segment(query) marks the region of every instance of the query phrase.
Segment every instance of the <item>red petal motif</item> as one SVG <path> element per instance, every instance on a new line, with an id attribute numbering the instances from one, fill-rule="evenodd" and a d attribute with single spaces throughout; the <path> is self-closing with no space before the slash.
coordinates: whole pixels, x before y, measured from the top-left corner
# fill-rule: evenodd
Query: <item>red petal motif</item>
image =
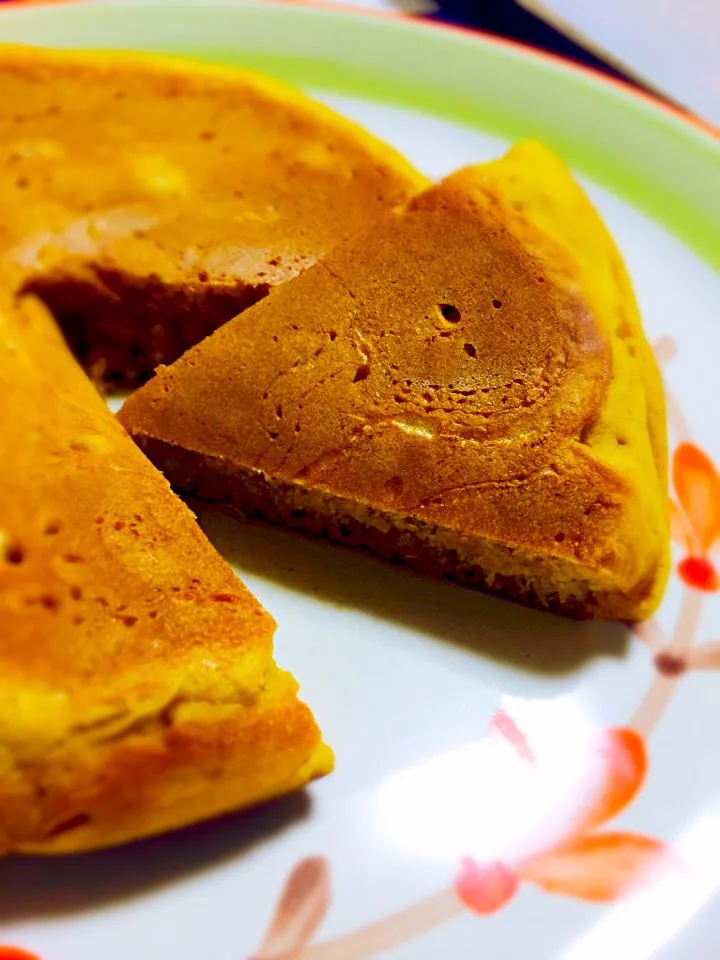
<path id="1" fill-rule="evenodd" d="M 688 556 L 678 564 L 678 574 L 686 585 L 698 590 L 713 592 L 718 590 L 720 583 L 717 572 L 711 561 L 704 557 Z"/>
<path id="2" fill-rule="evenodd" d="M 696 541 L 696 552 L 702 555 L 707 554 L 720 535 L 720 478 L 712 462 L 706 454 L 692 443 L 683 443 L 676 449 L 673 459 L 673 482 L 682 508 Z"/>
<path id="3" fill-rule="evenodd" d="M 500 862 L 480 864 L 470 857 L 463 857 L 455 882 L 456 893 L 461 902 L 470 910 L 480 915 L 487 915 L 495 912 L 507 904 L 513 897 L 518 887 L 518 878 L 515 872 Z"/>
<path id="4" fill-rule="evenodd" d="M 595 749 L 601 768 L 601 781 L 594 797 L 582 816 L 580 821 L 572 831 L 572 835 L 585 834 L 619 814 L 631 801 L 639 791 L 644 781 L 647 767 L 647 758 L 643 738 L 635 731 L 628 728 L 611 728 L 602 733 Z"/>
<path id="5" fill-rule="evenodd" d="M 314 936 L 317 929 L 323 921 L 331 902 L 331 887 L 328 863 L 323 857 L 308 857 L 298 863 L 289 875 L 264 940 L 253 960 L 283 956 L 287 960 L 293 960 L 301 955 Z"/>
<path id="6" fill-rule="evenodd" d="M 618 900 L 633 887 L 647 879 L 653 868 L 657 869 L 668 851 L 662 842 L 649 837 L 627 833 L 605 833 L 582 838 L 558 848 L 554 851 L 527 863 L 519 871 L 521 879 L 536 884 L 547 892 L 566 895 L 585 900 L 602 902 Z"/>
<path id="7" fill-rule="evenodd" d="M 37 956 L 19 948 L 8 946 L 0 946 L 0 960 L 40 960 Z"/>
<path id="8" fill-rule="evenodd" d="M 491 731 L 495 731 L 505 738 L 512 746 L 514 746 L 519 757 L 531 763 L 536 760 L 525 735 L 511 716 L 501 709 L 496 712 L 491 719 L 490 723 Z"/>

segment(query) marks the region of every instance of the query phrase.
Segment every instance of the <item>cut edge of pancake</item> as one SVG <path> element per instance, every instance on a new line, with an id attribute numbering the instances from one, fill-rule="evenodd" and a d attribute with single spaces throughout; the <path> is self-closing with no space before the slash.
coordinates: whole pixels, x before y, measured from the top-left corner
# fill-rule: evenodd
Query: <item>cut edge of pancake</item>
<path id="1" fill-rule="evenodd" d="M 612 353 L 612 370 L 603 407 L 577 440 L 576 453 L 597 479 L 604 476 L 616 486 L 618 561 L 607 566 L 600 542 L 593 563 L 587 565 L 559 548 L 541 559 L 524 549 L 521 540 L 496 543 L 466 537 L 461 529 L 445 528 L 439 515 L 426 524 L 421 517 L 407 517 L 367 498 L 352 500 L 320 484 L 314 487 L 241 459 L 234 463 L 230 447 L 212 452 L 154 429 L 156 410 L 163 419 L 166 401 L 157 391 L 182 391 L 182 376 L 195 376 L 202 366 L 202 345 L 178 363 L 179 382 L 172 366 L 158 372 L 158 377 L 130 400 L 119 416 L 141 447 L 184 495 L 231 503 L 244 513 L 367 549 L 373 553 L 529 603 L 574 616 L 629 620 L 649 617 L 662 596 L 670 565 L 663 492 L 666 479 L 666 445 L 662 424 L 664 402 L 657 366 L 643 333 L 632 289 L 619 253 L 592 205 L 561 162 L 539 144 L 528 142 L 512 149 L 505 159 L 458 172 L 448 179 L 481 191 L 484 199 L 536 253 L 541 252 L 550 266 L 556 250 L 570 263 L 571 286 L 582 290 Z M 524 184 L 542 215 L 537 217 L 513 203 L 514 162 L 538 173 Z M 549 171 L 557 186 L 558 227 L 543 231 L 543 174 Z M 573 236 L 573 215 L 577 208 L 591 237 Z M 603 258 L 602 268 L 593 260 L 596 253 Z M 638 544 L 629 543 L 630 529 Z M 604 271 L 596 280 L 593 269 Z M 413 210 L 419 197 L 407 204 Z M 252 309 L 246 323 L 253 324 Z"/>
<path id="2" fill-rule="evenodd" d="M 32 237 L 8 254 L 8 260 L 17 260 L 19 292 L 36 295 L 47 305 L 96 385 L 102 389 L 123 389 L 146 380 L 158 364 L 172 362 L 187 349 L 268 293 L 275 283 L 295 274 L 309 264 L 300 252 L 296 264 L 291 256 L 280 270 L 271 267 L 266 279 L 237 276 L 221 267 L 190 271 L 177 282 L 156 272 L 150 257 L 147 276 L 94 249 L 94 238 L 112 241 L 115 220 L 131 232 L 151 226 L 141 214 L 134 229 L 132 209 L 98 210 L 69 224 L 63 234 Z M 400 153 L 357 124 L 287 84 L 251 69 L 205 62 L 184 56 L 126 51 L 56 49 L 0 43 L 0 70 L 42 79 L 53 74 L 91 71 L 110 82 L 122 78 L 123 71 L 156 86 L 158 97 L 176 88 L 185 97 L 212 99 L 213 92 L 247 94 L 274 107 L 279 106 L 319 125 L 321 130 L 349 142 L 384 175 L 404 184 L 408 195 L 422 189 L 428 182 Z M 33 249 L 33 243 L 43 241 L 53 253 L 46 265 Z M 119 335 L 122 320 L 126 326 Z"/>
<path id="3" fill-rule="evenodd" d="M 271 650 L 275 623 L 211 546 L 192 515 L 127 437 L 70 355 L 47 311 L 34 298 L 24 298 L 13 310 L 2 310 L 0 351 L 10 363 L 3 370 L 15 386 L 13 408 L 6 410 L 38 449 L 39 468 L 24 481 L 40 483 L 47 469 L 53 497 L 34 491 L 23 512 L 2 512 L 0 535 L 0 616 L 7 632 L 0 636 L 4 669 L 0 682 L 0 853 L 67 853 L 115 845 L 251 806 L 297 788 L 331 770 L 334 762 L 309 708 L 297 698 L 298 682 L 275 664 Z M 160 571 L 166 538 L 198 563 L 192 569 L 197 590 L 222 590 L 198 608 L 191 590 L 170 585 L 186 566 Z M 153 500 L 159 512 L 143 518 L 162 544 L 140 563 L 134 553 L 133 511 Z M 95 566 L 90 552 L 99 530 L 94 510 L 125 504 L 126 516 L 112 523 L 112 554 L 107 547 Z M 110 454 L 103 491 L 89 503 L 72 477 L 90 471 L 91 463 Z M 69 444 L 70 483 L 57 487 L 62 444 Z M 116 586 L 105 579 L 116 567 L 128 577 Z M 110 646 L 98 670 L 97 651 L 107 635 Z M 25 389 L 37 395 L 29 410 L 19 402 Z M 80 511 L 61 491 L 77 489 Z M 74 631 L 78 648 L 63 642 L 64 631 Z M 123 486 L 118 498 L 104 492 L 114 484 Z M 53 410 L 59 404 L 66 408 L 54 424 Z M 168 656 L 160 656 L 151 645 L 152 638 Z M 19 488 L 11 478 L 7 496 Z M 51 376 L 51 390 L 38 389 Z"/>

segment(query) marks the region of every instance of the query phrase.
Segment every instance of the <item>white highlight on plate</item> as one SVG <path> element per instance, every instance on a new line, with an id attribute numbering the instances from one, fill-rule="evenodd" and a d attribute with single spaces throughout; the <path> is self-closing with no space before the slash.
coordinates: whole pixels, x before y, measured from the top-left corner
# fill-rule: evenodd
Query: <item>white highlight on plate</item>
<path id="1" fill-rule="evenodd" d="M 672 845 L 673 852 L 677 857 L 681 868 L 669 871 L 652 885 L 633 894 L 605 915 L 580 940 L 561 956 L 560 960 L 606 960 L 609 956 L 617 960 L 649 960 L 664 945 L 680 932 L 720 888 L 720 805 L 696 818 Z"/>
<path id="2" fill-rule="evenodd" d="M 381 831 L 384 843 L 401 848 L 406 853 L 427 860 L 456 861 L 459 856 L 468 854 L 484 861 L 501 860 L 511 866 L 552 846 L 568 833 L 597 792 L 604 770 L 589 746 L 599 729 L 582 702 L 575 695 L 565 695 L 545 701 L 503 697 L 502 708 L 525 734 L 534 759 L 530 763 L 513 744 L 497 733 L 429 760 L 391 777 L 373 793 L 369 806 L 373 829 Z"/>

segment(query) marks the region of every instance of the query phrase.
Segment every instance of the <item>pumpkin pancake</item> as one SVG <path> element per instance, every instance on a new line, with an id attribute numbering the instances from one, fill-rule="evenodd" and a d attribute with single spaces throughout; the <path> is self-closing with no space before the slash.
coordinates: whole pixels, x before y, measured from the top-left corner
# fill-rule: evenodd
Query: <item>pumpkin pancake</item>
<path id="1" fill-rule="evenodd" d="M 6 466 L 0 481 L 0 851 L 62 853 L 115 844 L 233 810 L 291 790 L 328 771 L 333 762 L 308 708 L 296 699 L 296 681 L 276 667 L 272 658 L 273 622 L 207 541 L 192 515 L 122 429 L 71 356 L 44 308 L 35 301 L 23 301 L 19 308 L 0 314 L 0 368 L 3 374 L 3 399 L 0 408 L 0 455 Z"/>
<path id="2" fill-rule="evenodd" d="M 464 169 L 427 190 L 236 319 L 165 369 L 127 401 L 119 416 L 123 424 L 181 494 L 231 502 L 247 514 L 358 546 L 429 572 L 576 617 L 642 619 L 656 609 L 668 568 L 668 524 L 665 507 L 666 445 L 662 388 L 621 257 L 595 210 L 562 163 L 540 145 L 526 142 L 495 163 Z"/>
<path id="3" fill-rule="evenodd" d="M 96 380 L 119 384 L 147 378 L 158 362 L 171 362 L 187 348 L 372 221 L 383 209 L 403 203 L 427 183 L 395 152 L 358 127 L 285 85 L 253 73 L 169 58 L 122 53 L 77 53 L 4 46 L 0 48 L 0 258 L 22 269 L 22 289 L 36 293 L 50 307 L 80 359 Z"/>

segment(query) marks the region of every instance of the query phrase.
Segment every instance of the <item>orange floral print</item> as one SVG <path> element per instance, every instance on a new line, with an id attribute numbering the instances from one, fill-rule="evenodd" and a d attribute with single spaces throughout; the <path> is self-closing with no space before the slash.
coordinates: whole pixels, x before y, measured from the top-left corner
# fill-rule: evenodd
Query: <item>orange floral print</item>
<path id="1" fill-rule="evenodd" d="M 580 815 L 561 839 L 539 854 L 515 864 L 497 862 L 481 863 L 470 857 L 463 857 L 455 882 L 456 894 L 466 907 L 480 915 L 492 913 L 509 903 L 522 882 L 532 883 L 548 892 L 599 902 L 617 900 L 639 882 L 648 871 L 667 855 L 666 846 L 660 841 L 647 836 L 626 832 L 599 832 L 599 828 L 627 807 L 641 788 L 646 775 L 647 761 L 643 740 L 639 734 L 628 728 L 607 729 L 590 748 L 602 771 L 594 790 Z M 499 721 L 493 720 L 493 731 L 502 733 L 515 749 L 527 742 L 510 717 L 503 713 Z"/>
<path id="2" fill-rule="evenodd" d="M 298 960 L 324 920 L 331 902 L 331 885 L 327 861 L 321 857 L 308 857 L 298 863 L 290 875 L 281 894 L 270 924 L 259 950 L 253 955 L 252 960 L 271 960 L 279 958 L 286 960 Z"/>
<path id="3" fill-rule="evenodd" d="M 4 946 L 0 945 L 0 960 L 40 960 L 37 956 L 19 948 L 8 946 Z"/>
<path id="4" fill-rule="evenodd" d="M 720 578 L 710 555 L 720 546 L 720 477 L 714 465 L 707 455 L 693 443 L 685 442 L 678 446 L 673 457 L 672 470 L 673 483 L 678 502 L 670 501 L 672 537 L 683 550 L 685 554 L 678 567 L 678 574 L 687 586 L 704 591 L 717 591 L 720 587 Z"/>

